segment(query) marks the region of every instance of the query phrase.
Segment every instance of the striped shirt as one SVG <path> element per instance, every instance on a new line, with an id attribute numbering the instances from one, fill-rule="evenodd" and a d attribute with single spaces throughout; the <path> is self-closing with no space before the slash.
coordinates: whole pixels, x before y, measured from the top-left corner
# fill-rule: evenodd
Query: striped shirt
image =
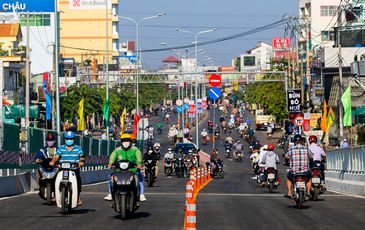
<path id="1" fill-rule="evenodd" d="M 57 150 L 56 155 L 60 157 L 59 161 L 60 163 L 64 162 L 79 163 L 81 157 L 84 157 L 84 154 L 80 146 L 76 145 L 74 145 L 71 151 L 68 150 L 66 146 L 67 145 L 61 145 Z"/>
<path id="2" fill-rule="evenodd" d="M 312 154 L 307 148 L 300 144 L 294 146 L 286 153 L 285 157 L 290 159 L 290 171 L 293 173 L 303 173 L 309 171 L 309 159 L 312 158 Z"/>

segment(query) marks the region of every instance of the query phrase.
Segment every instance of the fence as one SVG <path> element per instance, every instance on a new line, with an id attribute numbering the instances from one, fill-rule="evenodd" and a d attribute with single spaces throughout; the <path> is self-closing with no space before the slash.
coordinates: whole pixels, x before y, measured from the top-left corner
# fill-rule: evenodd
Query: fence
<path id="1" fill-rule="evenodd" d="M 344 149 L 338 149 L 330 150 L 327 155 L 327 170 L 337 172 L 342 172 L 358 174 L 364 174 L 365 172 L 365 146 L 360 147 Z"/>
<path id="2" fill-rule="evenodd" d="M 3 135 L 4 139 L 3 145 L 3 149 L 5 152 L 8 151 L 15 151 L 15 152 L 19 151 L 20 147 L 20 126 L 16 124 L 12 124 L 4 123 Z"/>

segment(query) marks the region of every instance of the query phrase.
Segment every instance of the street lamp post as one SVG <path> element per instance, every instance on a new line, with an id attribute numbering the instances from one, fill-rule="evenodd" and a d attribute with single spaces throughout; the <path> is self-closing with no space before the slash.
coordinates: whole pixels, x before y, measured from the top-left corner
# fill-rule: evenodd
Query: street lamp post
<path id="1" fill-rule="evenodd" d="M 199 122 L 197 108 L 198 86 L 198 36 L 204 33 L 214 32 L 217 29 L 209 29 L 211 30 L 207 30 L 201 31 L 195 34 L 194 38 L 195 52 L 195 57 L 196 61 L 195 66 L 195 115 L 196 123 L 195 121 L 196 133 L 196 147 L 199 148 L 199 126 L 198 128 Z M 175 29 L 179 32 L 194 34 L 193 32 L 179 29 L 180 28 Z"/>
<path id="2" fill-rule="evenodd" d="M 117 17 L 122 18 L 133 22 L 136 26 L 136 51 L 137 57 L 136 76 L 136 113 L 139 114 L 139 60 L 140 56 L 139 49 L 139 24 L 143 21 L 159 17 L 166 15 L 166 13 L 160 13 L 156 15 L 143 18 L 137 21 L 137 20 L 127 17 L 123 16 L 119 16 Z"/>

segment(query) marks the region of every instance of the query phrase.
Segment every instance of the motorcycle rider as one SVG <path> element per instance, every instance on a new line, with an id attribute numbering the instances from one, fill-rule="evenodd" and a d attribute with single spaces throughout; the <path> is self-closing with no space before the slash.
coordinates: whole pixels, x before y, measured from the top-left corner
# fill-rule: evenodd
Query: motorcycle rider
<path id="1" fill-rule="evenodd" d="M 136 173 L 137 177 L 138 177 L 136 181 L 138 182 L 137 187 L 139 183 L 140 191 L 139 201 L 143 202 L 147 200 L 144 194 L 144 189 L 143 176 L 141 172 L 142 166 L 142 155 L 140 151 L 137 147 L 133 146 L 132 145 L 132 135 L 127 133 L 124 133 L 121 137 L 121 141 L 122 145 L 114 150 L 111 154 L 110 153 L 108 166 L 110 169 L 113 165 L 113 164 L 121 160 L 127 160 L 131 162 L 136 164 L 136 168 L 130 169 L 131 172 Z M 113 176 L 110 177 L 111 181 L 110 185 L 112 186 L 113 182 Z"/>
<path id="2" fill-rule="evenodd" d="M 229 146 L 232 147 L 233 143 L 233 138 L 229 136 L 225 139 L 226 144 L 227 143 L 231 145 Z"/>
<path id="3" fill-rule="evenodd" d="M 214 171 L 217 165 L 218 155 L 218 149 L 216 148 L 214 148 L 211 153 L 210 156 L 210 161 L 211 173 L 213 176 L 214 172 Z"/>
<path id="4" fill-rule="evenodd" d="M 243 149 L 243 143 L 242 145 L 241 141 L 237 140 L 233 145 L 232 148 L 234 149 L 233 153 L 234 151 L 234 157 L 237 158 L 237 153 L 240 152 L 242 153 Z"/>
<path id="5" fill-rule="evenodd" d="M 159 121 L 157 124 L 157 129 L 159 134 L 161 134 L 163 126 L 163 122 Z"/>
<path id="6" fill-rule="evenodd" d="M 157 179 L 158 173 L 158 168 L 157 164 L 160 158 L 160 155 L 159 154 L 155 152 L 153 148 L 149 148 L 146 153 L 145 153 L 143 158 L 143 162 L 145 162 L 149 160 L 155 161 L 156 162 L 155 169 L 155 179 Z M 144 173 L 146 177 L 145 170 L 144 172 Z"/>
<path id="7" fill-rule="evenodd" d="M 224 120 L 225 122 L 225 119 L 223 115 L 222 114 L 219 120 L 221 124 Z"/>
<path id="8" fill-rule="evenodd" d="M 287 194 L 284 195 L 284 197 L 291 199 L 293 195 L 293 188 L 292 188 L 294 180 L 295 174 L 302 174 L 306 175 L 307 179 L 306 184 L 306 196 L 307 200 L 310 196 L 310 191 L 312 183 L 310 179 L 311 175 L 309 168 L 309 161 L 312 157 L 312 153 L 304 146 L 302 144 L 302 136 L 297 134 L 294 137 L 294 141 L 295 145 L 284 155 L 290 162 L 290 168 L 288 173 L 286 182 L 287 188 Z"/>
<path id="9" fill-rule="evenodd" d="M 158 175 L 158 164 L 161 157 L 161 146 L 159 142 L 156 142 L 154 145 L 154 153 L 155 153 L 158 160 L 156 162 L 156 168 L 155 166 L 156 172 L 156 178 Z"/>
<path id="10" fill-rule="evenodd" d="M 168 151 L 164 156 L 164 160 L 171 160 L 172 162 L 172 169 L 174 172 L 174 162 L 176 158 L 174 153 L 171 147 L 170 149 L 169 147 Z M 164 170 L 164 171 L 166 175 L 166 167 Z"/>
<path id="11" fill-rule="evenodd" d="M 82 205 L 81 197 L 80 196 L 82 185 L 81 177 L 80 172 L 80 168 L 84 166 L 85 160 L 85 156 L 82 150 L 82 148 L 74 143 L 75 137 L 75 133 L 71 131 L 67 131 L 64 135 L 65 143 L 65 145 L 60 146 L 57 150 L 50 163 L 49 164 L 50 166 L 54 166 L 56 162 L 60 162 L 61 163 L 65 161 L 70 162 L 78 163 L 79 167 L 79 168 L 74 170 L 75 176 L 76 174 L 78 189 L 78 201 L 77 205 L 80 206 Z"/>
<path id="12" fill-rule="evenodd" d="M 38 151 L 35 156 L 35 161 L 36 163 L 41 165 L 41 167 L 46 169 L 50 167 L 50 165 L 49 164 L 54 156 L 55 152 L 56 154 L 57 149 L 55 146 L 55 138 L 53 134 L 49 133 L 46 138 L 46 146 L 45 146 Z M 38 169 L 37 174 L 37 183 L 39 189 L 39 184 L 41 177 L 40 171 Z"/>
<path id="13" fill-rule="evenodd" d="M 274 168 L 275 172 L 275 177 L 278 178 L 277 165 L 278 164 L 280 164 L 280 161 L 278 155 L 274 152 L 274 148 L 275 148 L 273 144 L 268 144 L 267 149 L 262 159 L 262 162 L 259 162 L 259 164 L 263 164 L 265 168 L 265 177 L 261 184 L 261 186 L 265 185 L 265 183 L 267 176 L 267 169 L 270 168 Z"/>
<path id="14" fill-rule="evenodd" d="M 313 135 L 312 134 L 309 138 L 309 140 L 310 146 L 308 147 L 309 151 L 313 154 L 313 160 L 310 164 L 310 168 L 312 168 L 316 165 L 319 164 L 320 166 L 319 165 L 320 172 L 321 170 L 323 185 L 325 181 L 324 164 L 324 163 L 326 159 L 326 154 L 324 150 L 319 146 L 317 145 L 317 141 L 318 141 L 317 137 Z M 324 188 L 324 185 L 323 186 Z"/>
<path id="15" fill-rule="evenodd" d="M 213 133 L 213 130 L 214 124 L 212 120 L 208 120 L 208 127 L 209 133 Z"/>
<path id="16" fill-rule="evenodd" d="M 206 129 L 203 129 L 202 133 L 201 131 L 201 135 L 204 143 L 205 142 L 206 144 L 207 140 L 208 132 L 207 133 Z"/>

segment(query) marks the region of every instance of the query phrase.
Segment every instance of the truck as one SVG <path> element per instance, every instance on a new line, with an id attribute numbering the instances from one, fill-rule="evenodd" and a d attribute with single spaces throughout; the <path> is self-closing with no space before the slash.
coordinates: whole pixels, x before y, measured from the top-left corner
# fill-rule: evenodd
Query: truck
<path id="1" fill-rule="evenodd" d="M 256 130 L 266 130 L 268 126 L 271 122 L 275 122 L 275 116 L 271 115 L 264 115 L 264 110 L 260 109 L 258 109 L 255 111 L 256 119 Z"/>

